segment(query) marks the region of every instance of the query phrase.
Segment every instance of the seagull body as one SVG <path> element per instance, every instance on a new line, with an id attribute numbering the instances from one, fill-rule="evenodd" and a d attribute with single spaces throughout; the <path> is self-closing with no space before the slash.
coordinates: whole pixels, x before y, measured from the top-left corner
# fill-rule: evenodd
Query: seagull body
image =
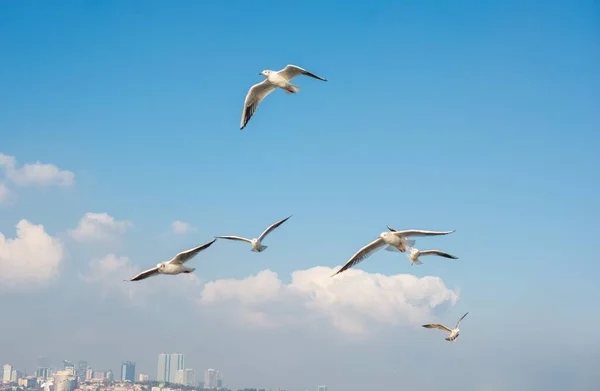
<path id="1" fill-rule="evenodd" d="M 286 218 L 276 222 L 271 225 L 261 233 L 261 235 L 257 238 L 250 239 L 238 236 L 216 236 L 216 238 L 241 241 L 247 242 L 251 244 L 251 251 L 256 252 L 261 252 L 265 250 L 269 246 L 262 245 L 262 241 L 267 235 L 286 221 L 291 217 L 291 215 Z"/>
<path id="2" fill-rule="evenodd" d="M 411 266 L 416 264 L 417 266 L 423 263 L 419 260 L 419 256 L 435 255 L 447 258 L 454 259 L 458 259 L 458 257 L 452 255 L 438 250 L 424 250 L 422 251 L 416 248 L 411 247 L 408 257 L 411 262 Z"/>
<path id="3" fill-rule="evenodd" d="M 405 252 L 415 241 L 407 239 L 408 237 L 445 235 L 455 232 L 455 230 L 449 231 L 435 231 L 413 230 L 398 231 L 394 230 L 389 232 L 382 232 L 379 237 L 356 252 L 335 275 L 344 271 L 354 266 L 368 257 L 386 245 L 393 251 Z"/>
<path id="4" fill-rule="evenodd" d="M 131 279 L 126 281 L 139 281 L 155 275 L 161 274 L 174 275 L 193 272 L 195 268 L 184 267 L 184 263 L 195 257 L 200 252 L 212 245 L 217 240 L 213 238 L 213 240 L 203 245 L 179 253 L 169 261 L 160 263 L 155 267 L 142 272 Z"/>
<path id="5" fill-rule="evenodd" d="M 456 338 L 458 338 L 460 330 L 459 329 L 459 325 L 462 320 L 467 316 L 469 312 L 467 312 L 458 320 L 456 324 L 454 329 L 451 329 L 443 325 L 439 324 L 430 324 L 422 325 L 422 327 L 427 328 L 435 328 L 446 332 L 450 334 L 449 336 L 444 339 L 451 342 L 452 342 L 456 340 Z"/>
<path id="6" fill-rule="evenodd" d="M 263 81 L 252 86 L 249 90 L 245 99 L 240 126 L 240 130 L 244 129 L 248 122 L 255 112 L 260 102 L 267 96 L 277 88 L 281 88 L 288 93 L 292 94 L 300 91 L 300 87 L 290 83 L 290 80 L 298 76 L 303 75 L 327 82 L 327 80 L 308 71 L 300 67 L 290 64 L 279 71 L 267 70 L 263 70 L 259 75 L 267 77 Z"/>

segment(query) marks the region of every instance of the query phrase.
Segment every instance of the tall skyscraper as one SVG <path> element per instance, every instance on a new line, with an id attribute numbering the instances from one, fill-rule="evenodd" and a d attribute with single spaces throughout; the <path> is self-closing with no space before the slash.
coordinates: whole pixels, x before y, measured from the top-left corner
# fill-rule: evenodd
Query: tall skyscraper
<path id="1" fill-rule="evenodd" d="M 127 361 L 122 363 L 121 372 L 121 381 L 128 381 L 132 383 L 136 382 L 135 381 L 135 362 Z"/>
<path id="2" fill-rule="evenodd" d="M 178 370 L 184 370 L 184 355 L 180 353 L 161 353 L 158 357 L 158 362 L 157 381 L 161 382 L 174 383 L 176 376 Z"/>
<path id="3" fill-rule="evenodd" d="M 10 382 L 11 377 L 12 373 L 12 365 L 8 364 L 6 364 L 3 366 L 3 370 L 2 383 L 6 384 Z"/>
<path id="4" fill-rule="evenodd" d="M 216 374 L 216 384 L 217 388 L 219 388 L 223 387 L 223 374 L 219 371 L 217 371 Z"/>
<path id="5" fill-rule="evenodd" d="M 77 372 L 77 376 L 80 382 L 85 380 L 86 379 L 87 363 L 86 361 L 80 360 L 78 363 Z"/>
<path id="6" fill-rule="evenodd" d="M 172 353 L 171 352 L 170 357 L 169 382 L 174 383 L 175 381 L 176 375 L 178 370 L 184 370 L 184 355 L 180 353 Z"/>
<path id="7" fill-rule="evenodd" d="M 90 381 L 93 377 L 93 371 L 92 367 L 88 366 L 86 369 L 85 374 L 85 379 L 86 381 Z"/>
<path id="8" fill-rule="evenodd" d="M 168 365 L 169 355 L 165 353 L 160 353 L 158 357 L 158 363 L 157 376 L 156 380 L 159 382 L 166 382 L 168 377 L 169 370 Z"/>

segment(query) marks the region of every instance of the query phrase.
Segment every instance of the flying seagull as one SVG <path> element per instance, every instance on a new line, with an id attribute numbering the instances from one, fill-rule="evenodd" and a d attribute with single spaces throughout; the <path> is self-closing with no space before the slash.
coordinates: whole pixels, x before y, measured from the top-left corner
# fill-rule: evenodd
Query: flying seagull
<path id="1" fill-rule="evenodd" d="M 430 324 L 422 325 L 422 327 L 427 328 L 435 328 L 446 332 L 450 334 L 445 340 L 450 341 L 455 341 L 457 337 L 458 339 L 459 333 L 459 325 L 462 320 L 467 316 L 469 312 L 467 312 L 458 320 L 456 324 L 454 329 L 451 329 L 443 325 L 439 324 Z"/>
<path id="2" fill-rule="evenodd" d="M 243 241 L 247 242 L 251 244 L 251 251 L 257 252 L 261 252 L 265 250 L 269 246 L 263 246 L 261 242 L 267 235 L 286 221 L 291 217 L 291 215 L 286 218 L 279 221 L 271 225 L 263 232 L 262 232 L 258 238 L 248 239 L 243 237 L 237 236 L 216 236 L 216 238 L 219 238 L 232 240 Z"/>
<path id="3" fill-rule="evenodd" d="M 342 272 L 354 266 L 368 257 L 387 244 L 390 251 L 397 251 L 404 252 L 415 243 L 413 240 L 408 240 L 407 237 L 429 236 L 446 235 L 455 232 L 455 230 L 449 231 L 435 231 L 411 230 L 395 231 L 381 233 L 378 238 L 374 240 L 370 243 L 363 247 L 351 257 L 341 269 L 332 276 Z"/>
<path id="4" fill-rule="evenodd" d="M 458 257 L 439 250 L 424 250 L 422 251 L 416 248 L 411 247 L 408 257 L 411 262 L 411 266 L 416 264 L 417 265 L 423 264 L 419 259 L 420 256 L 435 255 L 447 258 L 454 259 L 458 259 Z"/>
<path id="5" fill-rule="evenodd" d="M 140 273 L 131 279 L 126 281 L 139 281 L 155 275 L 161 274 L 176 275 L 182 273 L 192 273 L 196 268 L 189 268 L 184 266 L 183 264 L 196 256 L 200 252 L 212 245 L 217 240 L 213 238 L 213 240 L 203 245 L 178 253 L 175 257 L 168 261 L 159 263 L 156 267 L 147 270 Z"/>
<path id="6" fill-rule="evenodd" d="M 290 83 L 293 78 L 302 75 L 308 76 L 319 80 L 326 81 L 326 79 L 316 75 L 300 67 L 291 64 L 278 71 L 264 70 L 258 74 L 267 77 L 263 81 L 252 86 L 249 90 L 245 99 L 240 126 L 240 130 L 243 130 L 246 125 L 255 112 L 260 102 L 278 87 L 291 94 L 299 92 L 300 87 Z"/>

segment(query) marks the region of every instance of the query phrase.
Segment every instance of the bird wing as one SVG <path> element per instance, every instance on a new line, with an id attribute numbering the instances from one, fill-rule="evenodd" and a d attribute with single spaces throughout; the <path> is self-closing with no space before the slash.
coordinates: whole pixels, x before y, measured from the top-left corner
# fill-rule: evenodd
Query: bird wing
<path id="1" fill-rule="evenodd" d="M 440 324 L 425 324 L 427 325 L 422 325 L 422 327 L 427 328 L 433 328 L 448 332 L 449 333 L 453 332 L 452 331 L 452 330 L 445 326 Z"/>
<path id="2" fill-rule="evenodd" d="M 420 254 L 421 256 L 426 255 L 436 255 L 452 259 L 457 259 L 459 258 L 455 256 L 439 250 L 423 250 L 425 251 L 420 251 Z"/>
<path id="3" fill-rule="evenodd" d="M 216 240 L 216 238 L 211 241 L 207 243 L 197 247 L 179 253 L 172 259 L 167 263 L 181 265 L 196 256 L 200 252 L 204 250 L 213 244 Z"/>
<path id="4" fill-rule="evenodd" d="M 402 231 L 390 230 L 395 235 L 399 237 L 420 236 L 429 236 L 446 235 L 455 232 L 455 230 L 449 231 L 437 231 L 415 230 L 406 230 Z M 388 225 L 388 229 L 390 228 Z"/>
<path id="5" fill-rule="evenodd" d="M 291 217 L 291 215 L 279 221 L 274 223 L 267 228 L 264 232 L 262 232 L 258 239 L 260 241 L 264 239 L 268 234 L 276 228 L 278 227 L 286 221 Z"/>
<path id="6" fill-rule="evenodd" d="M 287 66 L 278 72 L 278 74 L 284 77 L 288 80 L 290 80 L 297 76 L 303 75 L 311 77 L 323 81 L 328 81 L 324 78 L 310 72 L 302 68 L 292 64 L 288 64 Z"/>
<path id="7" fill-rule="evenodd" d="M 467 316 L 469 312 L 465 313 L 457 322 L 455 328 L 458 328 L 461 321 Z"/>
<path id="8" fill-rule="evenodd" d="M 265 79 L 265 80 L 252 86 L 249 90 L 245 99 L 244 106 L 242 114 L 240 126 L 240 131 L 246 126 L 248 122 L 255 112 L 260 102 L 268 95 L 273 92 L 276 87 L 267 80 L 269 79 Z"/>
<path id="9" fill-rule="evenodd" d="M 352 267 L 365 259 L 371 255 L 385 245 L 385 242 L 380 238 L 375 239 L 375 240 L 363 247 L 351 257 L 341 269 L 332 276 L 340 273 Z"/>
<path id="10" fill-rule="evenodd" d="M 392 232 L 397 232 L 397 230 L 393 228 L 388 225 L 387 226 L 388 230 Z"/>
<path id="11" fill-rule="evenodd" d="M 242 241 L 251 243 L 251 240 L 243 237 L 237 236 L 216 236 L 216 238 L 218 238 L 232 240 Z"/>
<path id="12" fill-rule="evenodd" d="M 157 266 L 153 268 L 149 269 L 140 273 L 129 280 L 124 280 L 127 281 L 139 281 L 155 275 L 159 274 Z"/>

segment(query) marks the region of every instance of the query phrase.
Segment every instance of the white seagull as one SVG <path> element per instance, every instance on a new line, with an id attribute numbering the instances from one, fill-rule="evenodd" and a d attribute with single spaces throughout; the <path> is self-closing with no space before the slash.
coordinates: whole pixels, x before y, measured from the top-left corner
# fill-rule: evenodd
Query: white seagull
<path id="1" fill-rule="evenodd" d="M 286 221 L 292 216 L 288 216 L 288 217 L 270 225 L 267 229 L 262 232 L 258 238 L 250 239 L 238 236 L 216 236 L 216 238 L 227 239 L 232 240 L 243 241 L 247 242 L 251 244 L 251 251 L 256 252 L 261 252 L 265 250 L 269 246 L 262 245 L 262 241 L 267 235 Z"/>
<path id="2" fill-rule="evenodd" d="M 458 320 L 454 329 L 451 329 L 443 325 L 439 324 L 430 324 L 422 325 L 422 327 L 427 328 L 435 328 L 446 332 L 450 334 L 449 336 L 445 338 L 445 340 L 450 341 L 455 341 L 457 337 L 458 339 L 459 333 L 459 325 L 462 320 L 467 316 L 469 312 L 467 312 Z"/>
<path id="3" fill-rule="evenodd" d="M 411 262 L 411 266 L 417 264 L 415 265 L 419 265 L 423 263 L 419 260 L 419 256 L 435 255 L 447 258 L 454 259 L 458 259 L 458 257 L 439 250 L 424 250 L 422 251 L 416 248 L 410 247 L 410 252 L 407 256 Z"/>
<path id="4" fill-rule="evenodd" d="M 200 252 L 212 245 L 217 240 L 213 238 L 213 240 L 203 245 L 178 253 L 175 257 L 168 261 L 159 263 L 156 267 L 147 270 L 140 273 L 131 279 L 126 281 L 139 281 L 155 275 L 161 274 L 176 275 L 182 273 L 192 273 L 196 268 L 189 268 L 184 266 L 183 264 L 196 256 Z"/>
<path id="5" fill-rule="evenodd" d="M 395 230 L 390 232 L 382 232 L 379 237 L 356 252 L 339 271 L 335 273 L 332 277 L 354 266 L 368 257 L 387 244 L 390 251 L 396 251 L 405 252 L 408 248 L 414 244 L 414 240 L 408 240 L 407 237 L 447 235 L 456 231 L 435 231 L 411 230 L 397 231 Z"/>
<path id="6" fill-rule="evenodd" d="M 246 125 L 255 112 L 260 102 L 278 87 L 291 94 L 296 93 L 300 90 L 299 86 L 290 83 L 290 80 L 297 76 L 303 75 L 324 81 L 328 81 L 326 79 L 316 75 L 300 67 L 291 64 L 278 71 L 264 70 L 258 74 L 267 77 L 263 81 L 252 86 L 249 90 L 245 99 L 240 126 L 240 130 L 243 130 Z"/>

